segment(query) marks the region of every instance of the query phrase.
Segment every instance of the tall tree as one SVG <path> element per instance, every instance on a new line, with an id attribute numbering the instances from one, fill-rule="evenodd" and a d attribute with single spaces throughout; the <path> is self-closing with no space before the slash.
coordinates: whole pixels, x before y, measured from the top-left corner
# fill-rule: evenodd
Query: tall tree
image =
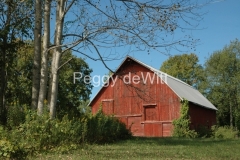
<path id="1" fill-rule="evenodd" d="M 74 2 L 74 0 L 68 5 L 67 1 L 65 0 L 59 0 L 57 4 L 56 13 L 56 21 L 54 43 L 55 47 L 53 52 L 52 67 L 51 74 L 52 78 L 51 87 L 51 92 L 50 107 L 49 105 L 50 111 L 50 118 L 52 119 L 55 117 L 56 113 L 56 108 L 58 89 L 58 79 L 60 63 L 60 59 L 62 54 L 62 37 L 63 31 L 64 19 L 66 14 L 73 4 Z"/>
<path id="2" fill-rule="evenodd" d="M 41 48 L 42 30 L 42 0 L 35 0 L 35 18 L 34 37 L 34 54 L 33 67 L 32 92 L 32 101 L 31 106 L 33 109 L 37 109 L 38 100 L 40 83 L 40 78 L 41 60 Z M 44 42 L 44 44 L 46 43 L 48 42 Z"/>
<path id="3" fill-rule="evenodd" d="M 102 2 L 98 0 L 85 0 L 81 1 L 75 0 L 59 0 L 57 1 L 52 1 L 52 6 L 56 12 L 53 24 L 55 25 L 54 39 L 53 46 L 49 47 L 49 50 L 53 50 L 53 55 L 51 73 L 51 96 L 49 99 L 50 103 L 49 105 L 51 118 L 54 118 L 56 113 L 56 101 L 57 99 L 59 74 L 60 60 L 65 51 L 70 50 L 70 49 L 93 60 L 100 60 L 107 69 L 112 70 L 106 65 L 105 60 L 110 60 L 117 57 L 110 56 L 115 54 L 104 55 L 102 51 L 107 48 L 113 48 L 117 51 L 118 47 L 126 46 L 135 48 L 138 50 L 148 50 L 155 49 L 159 51 L 163 48 L 167 51 L 171 48 L 175 48 L 177 45 L 190 47 L 194 45 L 195 41 L 188 36 L 186 35 L 182 36 L 188 38 L 184 39 L 174 39 L 174 32 L 179 29 L 183 30 L 186 28 L 179 26 L 182 24 L 195 28 L 202 16 L 195 11 L 204 5 L 198 5 L 195 1 L 183 0 L 169 1 L 165 0 L 161 1 L 151 1 L 141 2 L 143 1 L 122 0 L 116 1 L 110 0 Z"/>
<path id="4" fill-rule="evenodd" d="M 239 128 L 240 126 L 240 86 L 239 82 L 240 78 L 240 41 L 236 40 L 230 43 L 229 45 L 225 46 L 222 50 L 214 52 L 207 60 L 205 64 L 205 68 L 207 77 L 206 89 L 205 90 L 207 96 L 214 105 L 216 105 L 219 110 L 218 113 L 218 121 L 220 125 L 227 125 L 234 126 Z"/>
<path id="5" fill-rule="evenodd" d="M 51 0 L 45 0 L 44 9 L 44 26 L 43 43 L 43 51 L 41 61 L 41 75 L 39 92 L 38 103 L 38 107 L 37 105 L 38 110 L 38 114 L 41 115 L 43 112 L 44 101 L 46 98 L 47 87 L 48 77 L 48 56 L 50 41 L 50 22 L 51 4 Z"/>
<path id="6" fill-rule="evenodd" d="M 187 83 L 188 84 L 197 88 L 199 88 L 200 83 L 204 80 L 204 72 L 203 67 L 197 62 L 199 62 L 198 58 L 196 54 L 190 53 L 192 54 L 186 54 L 176 55 L 171 57 L 167 60 L 161 65 L 160 70 Z"/>
<path id="7" fill-rule="evenodd" d="M 8 72 L 12 66 L 13 59 L 16 53 L 16 51 L 20 46 L 22 43 L 22 39 L 25 39 L 31 37 L 32 21 L 32 15 L 33 9 L 31 0 L 27 1 L 9 0 L 5 0 L 7 1 L 1 1 L 0 4 L 0 54 L 0 109 L 0 117 L 2 118 L 7 116 L 3 115 L 6 113 L 6 92 L 8 88 L 8 82 L 7 84 L 8 78 Z"/>

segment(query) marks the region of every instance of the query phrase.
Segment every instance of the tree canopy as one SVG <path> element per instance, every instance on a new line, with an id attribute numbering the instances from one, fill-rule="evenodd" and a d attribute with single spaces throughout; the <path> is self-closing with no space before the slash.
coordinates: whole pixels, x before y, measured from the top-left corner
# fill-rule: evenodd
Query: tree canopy
<path id="1" fill-rule="evenodd" d="M 200 82 L 204 80 L 204 71 L 202 65 L 199 64 L 198 56 L 196 54 L 190 53 L 192 54 L 183 54 L 179 55 L 171 56 L 168 60 L 164 61 L 160 68 L 160 70 L 168 74 L 181 80 L 194 87 L 199 88 Z"/>
<path id="2" fill-rule="evenodd" d="M 228 125 L 235 126 L 239 128 L 240 126 L 240 86 L 239 82 L 240 78 L 240 42 L 237 40 L 233 40 L 230 44 L 226 46 L 221 50 L 214 52 L 207 60 L 205 64 L 205 71 L 207 79 L 205 86 L 205 92 L 208 98 L 218 109 L 218 123 L 221 125 Z"/>
<path id="3" fill-rule="evenodd" d="M 89 97 L 91 93 L 92 85 L 90 84 L 86 84 L 82 81 L 77 81 L 74 85 L 73 80 L 73 72 L 81 72 L 83 77 L 87 75 L 89 76 L 92 71 L 89 67 L 87 63 L 82 59 L 72 55 L 73 54 L 69 51 L 62 56 L 61 64 L 65 63 L 67 60 L 72 59 L 60 69 L 59 80 L 59 94 L 57 102 L 57 105 L 59 109 L 59 114 L 57 115 L 61 117 L 66 114 L 77 115 L 79 114 L 78 108 L 84 103 L 89 100 Z M 7 102 L 8 106 L 13 106 L 13 105 L 29 107 L 31 103 L 31 99 L 32 69 L 33 65 L 32 63 L 33 59 L 32 55 L 33 51 L 33 45 L 32 41 L 27 43 L 23 44 L 21 48 L 17 52 L 16 56 L 14 59 L 11 70 L 9 68 L 8 83 L 8 89 L 6 94 Z M 48 103 L 46 97 L 44 104 L 46 108 Z M 50 81 L 47 81 L 47 87 L 49 90 Z M 51 53 L 49 56 L 50 60 L 52 58 Z M 48 65 L 51 66 L 50 62 Z"/>

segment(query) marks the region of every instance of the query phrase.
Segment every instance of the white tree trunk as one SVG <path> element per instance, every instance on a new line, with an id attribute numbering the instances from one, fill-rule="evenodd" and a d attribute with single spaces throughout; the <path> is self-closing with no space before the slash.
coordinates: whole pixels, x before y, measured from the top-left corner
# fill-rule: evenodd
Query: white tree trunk
<path id="1" fill-rule="evenodd" d="M 31 105 L 32 109 L 37 109 L 38 97 L 39 93 L 40 77 L 41 58 L 41 38 L 42 20 L 42 7 L 41 9 L 42 4 L 42 0 L 35 0 L 35 21 L 34 38 L 34 52 L 33 69 L 32 86 L 32 100 Z"/>
<path id="2" fill-rule="evenodd" d="M 58 69 L 60 65 L 60 59 L 62 52 L 61 44 L 62 42 L 62 37 L 64 18 L 64 8 L 65 0 L 59 0 L 57 4 L 56 17 L 55 37 L 55 40 L 54 38 L 56 48 L 54 49 L 52 63 L 52 79 L 51 88 L 51 92 L 50 107 L 49 105 L 50 111 L 50 117 L 51 119 L 55 118 L 56 114 L 56 107 L 58 88 Z"/>
<path id="3" fill-rule="evenodd" d="M 39 93 L 38 104 L 38 114 L 41 115 L 42 115 L 43 111 L 44 103 L 45 98 L 46 99 L 47 84 L 48 78 L 48 50 L 50 42 L 50 20 L 51 4 L 51 0 L 47 0 L 45 1 L 44 10 L 44 25 L 43 42 L 43 52 L 42 57 L 41 72 L 41 76 Z"/>

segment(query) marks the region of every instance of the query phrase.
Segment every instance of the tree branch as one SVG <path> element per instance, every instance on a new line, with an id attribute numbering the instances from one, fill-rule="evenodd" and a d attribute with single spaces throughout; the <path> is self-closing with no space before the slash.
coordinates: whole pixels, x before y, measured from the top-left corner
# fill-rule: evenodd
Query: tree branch
<path id="1" fill-rule="evenodd" d="M 86 39 L 95 49 L 101 61 L 105 67 L 106 68 L 113 73 L 116 73 L 113 71 L 111 71 L 113 70 L 109 68 L 103 59 L 98 49 L 93 42 L 88 39 Z"/>
<path id="2" fill-rule="evenodd" d="M 70 59 L 61 65 L 57 70 L 61 70 L 59 69 L 61 68 L 66 64 L 74 58 L 70 58 Z"/>

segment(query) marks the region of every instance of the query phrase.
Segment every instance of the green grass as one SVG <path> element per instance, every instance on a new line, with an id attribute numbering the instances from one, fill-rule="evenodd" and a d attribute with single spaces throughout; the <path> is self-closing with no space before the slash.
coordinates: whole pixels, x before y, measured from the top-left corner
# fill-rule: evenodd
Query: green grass
<path id="1" fill-rule="evenodd" d="M 98 159 L 119 159 L 142 160 L 157 159 L 155 160 L 164 159 L 200 159 L 204 160 L 209 159 L 217 160 L 222 159 L 240 159 L 240 140 L 224 140 L 202 139 L 189 139 L 167 138 L 132 138 L 134 139 L 119 142 L 111 144 L 97 145 L 84 145 L 79 149 L 67 154 L 50 154 L 38 155 L 37 158 L 32 159 L 43 160 L 47 159 L 56 160 L 60 159 L 65 160 Z"/>

